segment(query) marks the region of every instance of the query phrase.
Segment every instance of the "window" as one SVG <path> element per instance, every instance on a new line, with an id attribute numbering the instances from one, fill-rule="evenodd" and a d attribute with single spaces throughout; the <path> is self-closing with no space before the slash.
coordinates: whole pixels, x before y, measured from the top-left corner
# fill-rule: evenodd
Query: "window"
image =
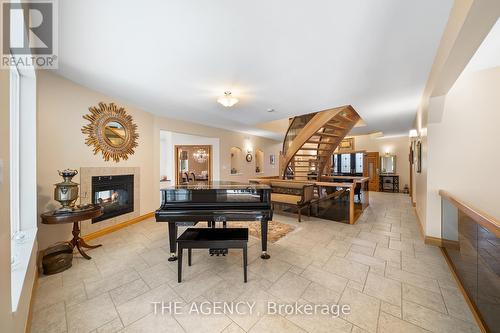
<path id="1" fill-rule="evenodd" d="M 10 144 L 11 148 L 10 163 L 10 206 L 11 238 L 22 237 L 21 233 L 20 218 L 20 187 L 19 174 L 20 132 L 19 120 L 20 114 L 20 76 L 17 67 L 13 66 L 10 70 Z M 11 261 L 15 261 L 14 257 Z"/>
<path id="2" fill-rule="evenodd" d="M 338 163 L 338 154 L 333 154 L 332 157 L 332 162 L 333 174 L 339 173 L 338 166 L 339 166 Z"/>
<path id="3" fill-rule="evenodd" d="M 10 132 L 9 178 L 10 182 L 10 224 L 11 246 L 11 291 L 12 311 L 16 311 L 31 257 L 37 228 L 36 145 L 36 80 L 34 68 L 24 67 L 20 68 L 10 67 L 9 98 L 10 108 L 9 112 Z"/>
<path id="4" fill-rule="evenodd" d="M 351 173 L 351 154 L 342 154 L 341 157 L 341 172 L 344 173 Z"/>
<path id="5" fill-rule="evenodd" d="M 355 156 L 356 163 L 355 168 L 356 170 L 354 171 L 358 174 L 363 174 L 363 165 L 364 153 L 356 153 Z"/>

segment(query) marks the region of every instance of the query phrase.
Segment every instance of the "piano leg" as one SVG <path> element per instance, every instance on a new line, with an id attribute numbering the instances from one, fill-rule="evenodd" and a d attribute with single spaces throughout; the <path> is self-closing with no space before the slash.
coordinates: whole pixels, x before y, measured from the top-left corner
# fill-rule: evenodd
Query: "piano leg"
<path id="1" fill-rule="evenodd" d="M 175 222 L 168 222 L 169 240 L 170 252 L 170 256 L 167 261 L 177 261 L 176 250 L 177 230 L 178 228 Z"/>
<path id="2" fill-rule="evenodd" d="M 261 258 L 264 259 L 269 259 L 271 255 L 267 254 L 267 245 L 268 225 L 268 221 L 266 220 L 261 220 L 261 231 L 262 251 Z"/>

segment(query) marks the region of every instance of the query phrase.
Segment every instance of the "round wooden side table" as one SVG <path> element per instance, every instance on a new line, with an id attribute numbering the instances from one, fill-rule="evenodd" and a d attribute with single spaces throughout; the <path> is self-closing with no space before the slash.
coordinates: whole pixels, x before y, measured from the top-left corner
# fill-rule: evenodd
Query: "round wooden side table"
<path id="1" fill-rule="evenodd" d="M 101 216 L 103 213 L 103 208 L 98 205 L 92 205 L 91 207 L 66 213 L 56 213 L 55 211 L 47 212 L 41 214 L 42 224 L 60 224 L 73 223 L 73 231 L 72 229 L 73 239 L 67 243 L 72 245 L 73 249 L 76 247 L 78 251 L 85 259 L 89 260 L 92 258 L 84 252 L 82 248 L 93 249 L 102 246 L 102 244 L 96 245 L 88 245 L 80 236 L 80 231 L 79 222 Z"/>

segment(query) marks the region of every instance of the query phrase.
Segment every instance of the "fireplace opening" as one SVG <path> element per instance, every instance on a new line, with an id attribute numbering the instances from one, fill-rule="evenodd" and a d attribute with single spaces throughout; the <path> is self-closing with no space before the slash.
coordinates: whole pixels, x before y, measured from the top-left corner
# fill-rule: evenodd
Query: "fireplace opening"
<path id="1" fill-rule="evenodd" d="M 120 175 L 116 176 L 96 176 L 92 177 L 92 203 L 102 205 L 104 212 L 102 216 L 92 219 L 92 223 L 98 222 L 134 211 L 134 175 Z"/>

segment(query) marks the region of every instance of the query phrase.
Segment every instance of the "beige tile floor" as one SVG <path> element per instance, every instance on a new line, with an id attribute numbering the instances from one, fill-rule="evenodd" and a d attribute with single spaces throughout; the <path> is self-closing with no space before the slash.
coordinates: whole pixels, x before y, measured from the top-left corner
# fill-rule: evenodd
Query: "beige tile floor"
<path id="1" fill-rule="evenodd" d="M 305 219 L 299 224 L 294 216 L 275 214 L 275 220 L 296 225 L 294 231 L 270 246 L 271 260 L 259 259 L 260 248 L 258 238 L 249 241 L 249 280 L 247 284 L 242 283 L 241 253 L 233 250 L 228 257 L 209 257 L 206 251 L 193 252 L 193 266 L 184 268 L 183 283 L 178 284 L 176 278 L 176 263 L 168 263 L 167 226 L 148 220 L 97 239 L 93 243 L 102 243 L 103 247 L 90 251 L 93 259 L 89 261 L 75 255 L 73 268 L 60 274 L 40 278 L 34 302 L 32 332 L 274 332 L 454 332 L 479 332 L 478 328 L 438 248 L 423 245 L 415 216 L 407 196 L 398 194 L 370 193 L 371 205 L 356 224 L 352 226 L 314 218 Z M 351 305 L 351 313 L 338 318 L 320 314 L 311 315 L 295 314 L 274 315 L 266 314 L 265 305 L 268 300 L 279 303 L 346 304 Z M 243 315 L 231 314 L 205 315 L 187 314 L 192 302 L 203 301 L 257 301 L 258 313 Z M 154 315 L 152 301 L 178 301 L 186 310 L 176 315 Z"/>

